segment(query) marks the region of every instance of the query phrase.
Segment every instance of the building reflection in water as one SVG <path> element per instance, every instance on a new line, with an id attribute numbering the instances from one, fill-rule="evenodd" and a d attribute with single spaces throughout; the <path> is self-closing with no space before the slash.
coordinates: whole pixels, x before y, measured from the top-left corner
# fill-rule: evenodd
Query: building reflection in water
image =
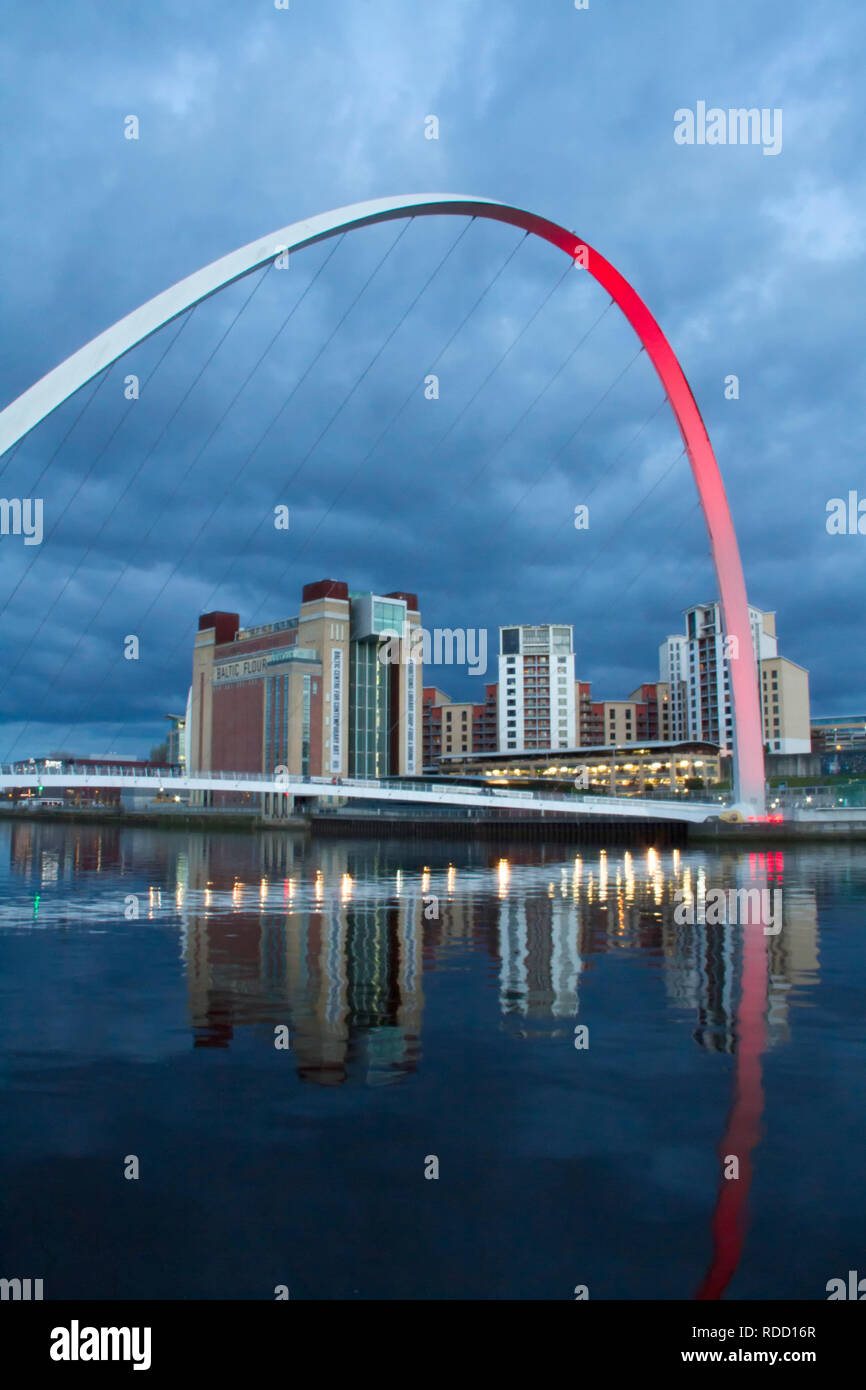
<path id="1" fill-rule="evenodd" d="M 322 847 L 315 868 L 294 857 L 300 846 L 283 836 L 268 845 L 267 873 L 251 885 L 235 877 L 234 858 L 193 845 L 186 902 L 199 901 L 205 885 L 210 907 L 183 913 L 190 1016 L 196 1047 L 228 1046 L 242 1025 L 289 1026 L 294 1061 L 302 1079 L 324 1085 L 338 1085 L 351 1080 L 384 1085 L 417 1068 L 422 1014 L 422 905 L 419 898 L 367 894 L 356 901 L 354 853 Z M 230 901 L 231 911 L 217 910 Z"/>
<path id="2" fill-rule="evenodd" d="M 505 1027 L 519 1038 L 569 1033 L 598 956 L 629 951 L 660 971 L 671 1008 L 692 1020 L 691 1037 L 703 1051 L 734 1056 L 732 1100 L 719 1147 L 720 1162 L 738 1156 L 740 1181 L 730 1182 L 721 1173 L 712 1225 L 712 1253 L 698 1298 L 721 1298 L 737 1268 L 744 1242 L 753 1153 L 762 1136 L 764 1051 L 789 1039 L 791 999 L 818 983 L 817 894 L 829 905 L 855 872 L 862 878 L 864 855 L 857 847 L 796 854 L 796 885 L 786 884 L 784 852 L 693 854 L 596 850 L 567 859 L 532 844 L 500 857 L 481 844 L 459 846 L 459 861 L 417 862 L 414 846 L 392 842 L 306 842 L 272 831 L 247 839 L 205 833 L 187 837 L 30 822 L 10 827 L 10 876 L 25 883 L 25 897 L 0 908 L 0 924 L 20 925 L 27 893 L 44 904 L 38 926 L 124 917 L 119 904 L 141 901 L 143 922 L 179 925 L 194 1046 L 227 1047 L 245 1030 L 289 1026 L 294 1064 L 301 1079 L 320 1085 L 392 1083 L 419 1069 L 425 974 L 441 968 L 456 953 L 487 956 L 498 979 L 499 1005 Z M 750 926 L 677 920 L 675 909 L 684 891 L 697 906 L 710 890 L 782 889 L 782 930 L 766 936 L 760 924 Z M 143 864 L 150 879 L 145 889 L 139 883 Z"/>
<path id="3" fill-rule="evenodd" d="M 10 826 L 11 871 L 41 893 L 40 924 L 49 926 L 52 901 L 62 902 L 63 921 L 73 923 L 82 880 L 116 885 L 102 907 L 92 896 L 87 912 L 118 917 L 118 899 L 135 889 L 146 921 L 179 923 L 195 1046 L 227 1047 L 244 1027 L 289 1025 L 298 1073 L 316 1084 L 387 1083 L 418 1069 L 424 999 L 422 974 L 440 969 L 455 952 L 482 952 L 489 958 L 505 1027 L 516 1037 L 569 1034 L 599 955 L 634 952 L 659 969 L 672 1008 L 692 1020 L 691 1037 L 706 1052 L 737 1053 L 736 1009 L 743 973 L 743 927 L 677 924 L 674 915 L 676 890 L 739 889 L 761 885 L 784 889 L 783 928 L 766 939 L 766 1045 L 772 1047 L 789 1038 L 791 996 L 815 985 L 819 974 L 816 887 L 826 895 L 840 875 L 839 862 L 820 852 L 797 851 L 797 887 L 786 885 L 784 853 L 710 855 L 614 849 L 570 855 L 528 844 L 502 853 L 482 844 L 454 847 L 454 863 L 440 847 L 418 850 L 407 842 L 305 841 L 275 831 L 247 837 L 202 833 L 182 838 L 165 832 L 27 822 Z M 144 890 L 133 881 L 144 864 L 150 880 Z M 862 864 L 863 852 L 850 849 L 851 865 Z"/>
<path id="4" fill-rule="evenodd" d="M 570 902 L 555 894 L 539 898 L 530 895 L 515 884 L 510 892 L 503 895 L 499 906 L 498 947 L 500 962 L 500 1006 L 503 1013 L 532 1018 L 575 1018 L 578 1012 L 578 979 L 582 966 L 580 951 L 581 911 L 579 902 Z"/>

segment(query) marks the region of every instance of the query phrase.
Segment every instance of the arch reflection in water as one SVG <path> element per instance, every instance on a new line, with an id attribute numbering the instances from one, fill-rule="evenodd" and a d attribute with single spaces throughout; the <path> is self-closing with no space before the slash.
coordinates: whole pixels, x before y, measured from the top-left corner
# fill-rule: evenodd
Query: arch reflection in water
<path id="1" fill-rule="evenodd" d="M 395 1080 L 418 1067 L 424 1002 L 422 975 L 480 947 L 495 965 L 500 1013 L 515 1036 L 563 1035 L 581 1012 L 580 979 L 599 964 L 598 957 L 624 951 L 639 953 L 656 963 L 675 1013 L 692 1015 L 692 1039 L 707 1052 L 736 1052 L 735 1013 L 743 960 L 741 926 L 678 925 L 673 917 L 674 893 L 683 884 L 706 886 L 707 868 L 699 856 L 654 852 L 636 859 L 627 851 L 596 852 L 547 863 L 533 862 L 534 850 L 458 867 L 445 851 L 438 863 L 415 863 L 399 845 L 384 851 L 365 842 L 316 847 L 317 862 L 271 865 L 285 876 L 263 904 L 253 886 L 239 899 L 235 884 L 220 886 L 217 866 L 201 866 L 211 885 L 208 909 L 183 913 L 189 946 L 190 1009 L 199 1045 L 227 1044 L 242 1025 L 290 1023 L 301 1075 L 325 1084 Z M 768 940 L 768 1046 L 786 1038 L 791 988 L 813 984 L 817 977 L 817 917 L 813 892 L 801 889 L 786 898 L 785 931 Z M 751 881 L 745 856 L 719 856 L 711 871 L 716 886 L 738 888 Z M 225 893 L 231 893 L 232 921 L 224 922 Z M 184 902 L 202 901 L 192 882 Z M 271 897 L 285 910 L 270 912 Z"/>
<path id="2" fill-rule="evenodd" d="M 407 1076 L 420 1066 L 425 973 L 486 958 L 504 1029 L 513 1037 L 561 1036 L 571 1031 L 570 1020 L 592 1018 L 592 973 L 606 956 L 633 952 L 659 975 L 673 1018 L 690 1022 L 689 1035 L 705 1051 L 733 1055 L 737 1049 L 736 1006 L 743 962 L 741 926 L 677 925 L 673 911 L 676 890 L 739 889 L 761 881 L 784 889 L 784 929 L 767 940 L 766 1046 L 774 1047 L 789 1037 L 791 1000 L 818 981 L 818 924 L 814 883 L 824 892 L 835 875 L 820 852 L 797 851 L 797 884 L 786 883 L 784 854 L 755 855 L 595 849 L 567 856 L 532 845 L 503 851 L 476 844 L 415 848 L 397 842 L 318 842 L 312 845 L 276 832 L 253 837 L 166 834 L 31 822 L 9 826 L 10 868 L 31 894 L 27 909 L 0 902 L 0 923 L 32 915 L 32 895 L 39 894 L 38 928 L 82 919 L 117 926 L 128 891 L 137 894 L 145 921 L 178 927 L 195 1045 L 226 1046 L 239 1041 L 245 1029 L 290 1026 L 298 1073 L 321 1084 L 378 1084 Z"/>

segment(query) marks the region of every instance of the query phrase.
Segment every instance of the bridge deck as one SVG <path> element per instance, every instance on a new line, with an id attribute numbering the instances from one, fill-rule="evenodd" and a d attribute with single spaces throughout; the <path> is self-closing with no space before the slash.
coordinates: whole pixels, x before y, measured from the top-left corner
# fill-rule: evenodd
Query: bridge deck
<path id="1" fill-rule="evenodd" d="M 37 785 L 47 789 L 101 788 L 181 792 L 268 793 L 324 799 L 385 801 L 494 810 L 519 810 L 531 815 L 594 816 L 701 822 L 718 817 L 725 807 L 719 803 L 598 796 L 559 796 L 502 789 L 458 787 L 446 788 L 439 784 L 347 779 L 335 784 L 331 779 L 309 778 L 281 779 L 247 773 L 206 773 L 188 776 L 176 775 L 169 769 L 163 774 L 94 770 L 44 773 L 0 770 L 0 791 Z"/>

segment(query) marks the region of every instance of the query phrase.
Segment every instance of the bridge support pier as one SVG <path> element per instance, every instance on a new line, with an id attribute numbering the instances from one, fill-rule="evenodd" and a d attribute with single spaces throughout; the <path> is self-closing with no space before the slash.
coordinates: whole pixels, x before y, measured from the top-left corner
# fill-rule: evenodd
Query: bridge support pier
<path id="1" fill-rule="evenodd" d="M 261 813 L 264 820 L 277 822 L 287 820 L 291 817 L 294 811 L 294 796 L 281 792 L 275 792 L 263 793 L 261 799 Z"/>

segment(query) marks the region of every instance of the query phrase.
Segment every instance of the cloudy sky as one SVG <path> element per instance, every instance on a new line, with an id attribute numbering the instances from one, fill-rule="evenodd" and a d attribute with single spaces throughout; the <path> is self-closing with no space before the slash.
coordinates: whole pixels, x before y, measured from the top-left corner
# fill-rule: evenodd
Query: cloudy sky
<path id="1" fill-rule="evenodd" d="M 305 216 L 383 195 L 446 191 L 495 198 L 539 212 L 575 230 L 630 278 L 671 339 L 701 407 L 727 484 L 752 603 L 776 612 L 782 652 L 811 670 L 813 714 L 861 711 L 866 705 L 863 606 L 866 536 L 827 534 L 827 501 L 858 489 L 864 498 L 864 14 L 853 0 L 822 7 L 802 0 L 593 0 L 581 11 L 569 0 L 294 0 L 282 11 L 269 0 L 81 0 L 9 10 L 0 44 L 2 318 L 0 395 L 3 405 L 120 316 L 211 260 Z M 490 675 L 499 623 L 572 622 L 580 671 L 598 698 L 619 698 L 658 673 L 657 643 L 682 626 L 682 608 L 717 595 L 703 522 L 677 430 L 646 355 L 602 289 L 549 246 L 498 224 L 445 216 L 388 223 L 313 247 L 237 283 L 156 334 L 55 412 L 0 461 L 0 497 L 44 499 L 44 541 L 0 536 L 0 759 L 50 750 L 144 752 L 163 737 L 163 713 L 184 708 L 198 613 L 222 607 L 255 624 L 296 614 L 302 584 L 329 575 L 354 587 L 418 592 L 425 626 L 490 629 Z M 675 142 L 675 112 L 699 106 L 781 110 L 782 149 Z M 482 697 L 483 677 L 429 667 L 424 676 L 459 697 Z M 140 660 L 123 659 L 127 636 L 140 638 Z M 273 528 L 277 505 L 289 507 L 289 531 Z M 588 530 L 573 527 L 577 505 L 589 506 Z M 139 400 L 123 394 L 130 373 L 140 378 Z M 438 400 L 424 398 L 429 374 L 439 377 Z M 737 376 L 739 399 L 725 399 L 729 376 Z"/>

